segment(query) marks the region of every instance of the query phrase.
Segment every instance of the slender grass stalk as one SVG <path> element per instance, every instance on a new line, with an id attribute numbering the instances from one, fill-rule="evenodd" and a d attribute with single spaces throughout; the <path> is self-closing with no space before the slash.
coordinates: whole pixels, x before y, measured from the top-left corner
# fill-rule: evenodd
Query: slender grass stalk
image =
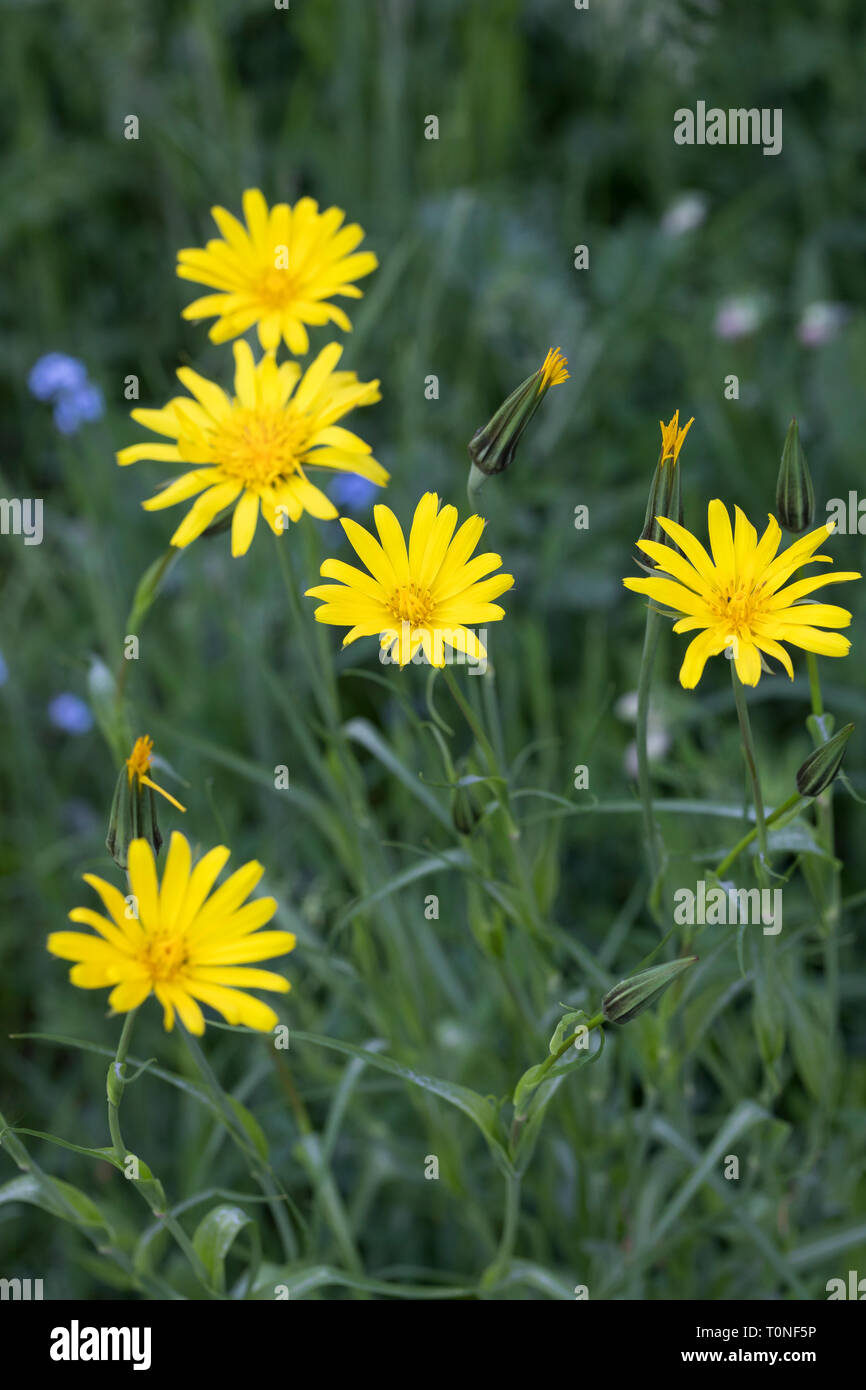
<path id="1" fill-rule="evenodd" d="M 342 815 L 351 838 L 354 852 L 351 875 L 362 898 L 368 895 L 373 884 L 383 877 L 383 857 L 377 829 L 370 816 L 364 775 L 342 726 L 338 688 L 332 662 L 326 653 L 318 652 L 311 628 L 316 626 L 309 611 L 304 612 L 285 547 L 285 537 L 276 537 L 278 558 L 295 630 L 302 648 L 310 686 L 330 742 L 330 755 L 322 758 L 322 774 L 335 807 Z M 426 1035 L 414 1001 L 405 964 L 408 955 L 403 951 L 402 964 L 394 947 L 403 931 L 402 923 L 387 903 L 383 911 L 390 933 L 391 966 L 401 986 L 397 991 L 408 1030 L 419 1040 Z M 370 983 L 382 975 L 371 936 L 360 924 L 352 937 L 363 974 Z"/>
<path id="2" fill-rule="evenodd" d="M 163 582 L 181 553 L 177 547 L 169 546 L 167 550 L 152 563 L 141 577 L 135 591 L 124 629 L 124 637 L 138 636 L 145 617 L 156 598 Z M 129 662 L 124 655 L 119 664 L 116 679 L 116 700 L 118 712 L 122 706 Z"/>
<path id="3" fill-rule="evenodd" d="M 830 866 L 822 866 L 822 874 L 827 867 L 829 875 L 829 902 L 826 910 L 821 909 L 824 940 L 824 964 L 827 981 L 828 1031 L 832 1040 L 837 1024 L 839 1004 L 839 962 L 838 931 L 841 913 L 841 872 L 835 862 L 835 823 L 833 797 L 834 788 L 832 783 L 817 798 L 817 827 L 819 841 L 834 861 Z M 818 662 L 815 653 L 807 652 L 812 712 L 816 721 L 823 721 L 825 714 Z M 824 736 L 822 729 L 813 728 L 813 742 L 819 747 Z"/>
<path id="4" fill-rule="evenodd" d="M 450 692 L 461 711 L 469 728 L 476 740 L 487 764 L 490 775 L 502 778 L 501 803 L 508 825 L 510 833 L 518 833 L 509 809 L 507 787 L 495 751 L 472 707 L 459 685 L 451 670 L 450 666 L 447 662 L 441 669 Z"/>
<path id="5" fill-rule="evenodd" d="M 481 751 L 491 776 L 496 778 L 497 793 L 504 823 L 503 847 L 506 858 L 510 864 L 528 928 L 537 942 L 548 941 L 549 934 L 539 912 L 531 877 L 519 845 L 520 831 L 513 814 L 505 769 L 501 765 L 492 744 L 447 662 L 442 669 L 446 683 Z"/>
<path id="6" fill-rule="evenodd" d="M 280 1237 L 286 1260 L 292 1260 L 297 1257 L 298 1247 L 286 1209 L 285 1202 L 271 1169 L 251 1143 L 249 1136 L 243 1129 L 228 1096 L 210 1065 L 204 1052 L 197 1040 L 183 1025 L 179 1024 L 183 1038 L 208 1089 L 223 1118 L 226 1127 L 243 1153 L 251 1173 L 265 1195 Z"/>

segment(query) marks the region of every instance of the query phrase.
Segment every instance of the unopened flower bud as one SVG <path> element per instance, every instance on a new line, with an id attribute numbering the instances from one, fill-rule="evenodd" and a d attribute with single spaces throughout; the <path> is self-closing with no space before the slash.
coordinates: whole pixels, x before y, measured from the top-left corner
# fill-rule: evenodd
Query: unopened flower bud
<path id="1" fill-rule="evenodd" d="M 629 1021 L 647 1008 L 661 996 L 673 980 L 697 961 L 698 957 L 692 956 L 667 963 L 639 973 L 618 983 L 607 993 L 602 1002 L 602 1013 L 608 1022 L 621 1024 Z"/>
<path id="2" fill-rule="evenodd" d="M 666 426 L 663 421 L 659 422 L 662 435 L 662 442 L 649 494 L 644 525 L 640 539 L 673 546 L 674 542 L 661 527 L 657 518 L 663 516 L 682 525 L 683 519 L 680 473 L 677 463 L 681 448 L 693 421 L 694 416 L 680 429 L 678 409 Z M 647 568 L 647 556 L 638 548 L 636 559 L 641 568 Z"/>
<path id="3" fill-rule="evenodd" d="M 558 348 L 549 350 L 542 366 L 513 391 L 487 424 L 475 432 L 468 446 L 471 463 L 468 491 L 471 501 L 486 477 L 503 471 L 509 467 L 515 455 L 520 438 L 550 387 L 568 380 L 567 361 Z"/>
<path id="4" fill-rule="evenodd" d="M 151 766 L 153 743 L 149 737 L 139 737 L 118 776 L 110 814 L 106 845 L 118 867 L 126 870 L 128 863 L 128 849 L 132 839 L 145 838 L 158 856 L 162 841 L 162 836 L 158 826 L 154 793 L 157 792 L 183 813 L 185 808 L 147 775 Z"/>
<path id="5" fill-rule="evenodd" d="M 776 508 L 781 525 L 793 534 L 799 534 L 807 530 L 813 523 L 815 507 L 813 486 L 805 454 L 800 443 L 798 426 L 796 418 L 791 421 L 785 440 L 777 482 L 776 497 Z"/>
<path id="6" fill-rule="evenodd" d="M 849 723 L 830 739 L 818 748 L 803 762 L 796 775 L 796 785 L 801 796 L 813 798 L 819 796 L 835 779 L 838 774 L 845 755 L 848 740 L 854 728 L 853 723 Z"/>

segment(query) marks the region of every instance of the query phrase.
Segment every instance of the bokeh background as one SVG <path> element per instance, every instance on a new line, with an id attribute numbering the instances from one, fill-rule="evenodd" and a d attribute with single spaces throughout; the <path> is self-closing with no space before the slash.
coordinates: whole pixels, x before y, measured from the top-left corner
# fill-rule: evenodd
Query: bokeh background
<path id="1" fill-rule="evenodd" d="M 687 525 L 703 535 L 709 498 L 740 504 L 758 525 L 771 507 L 785 428 L 797 415 L 819 507 L 863 484 L 866 367 L 863 73 L 866 14 L 853 0 L 592 0 L 586 12 L 563 0 L 293 0 L 287 12 L 260 0 L 78 0 L 75 5 L 3 0 L 1 60 L 0 493 L 45 499 L 44 544 L 0 538 L 0 791 L 3 831 L 0 853 L 0 1107 L 13 1124 L 95 1146 L 105 1142 L 103 1056 L 8 1035 L 37 1031 L 113 1047 L 118 1031 L 100 995 L 73 990 L 43 941 L 87 895 L 81 872 L 115 873 L 103 843 L 116 770 L 94 716 L 94 690 L 117 663 L 136 579 L 167 544 L 176 516 L 140 510 L 165 468 L 116 469 L 113 451 L 143 436 L 128 418 L 123 379 L 139 376 L 142 405 L 163 405 L 184 362 L 228 385 L 232 357 L 179 314 L 196 290 L 174 277 L 175 252 L 212 236 L 211 204 L 238 210 L 243 189 L 260 185 L 270 203 L 307 194 L 361 222 L 381 264 L 351 314 L 344 364 L 382 382 L 382 402 L 354 419 L 392 475 L 387 500 L 404 519 L 426 487 L 464 508 L 468 438 L 553 344 L 562 344 L 572 378 L 550 394 L 511 470 L 483 490 L 491 540 L 518 581 L 491 644 L 505 749 L 518 785 L 571 799 L 574 765 L 588 764 L 592 797 L 622 809 L 540 818 L 554 803 L 522 801 L 539 900 L 562 931 L 547 972 L 530 990 L 545 1040 L 563 1002 L 595 1004 L 601 986 L 634 968 L 660 937 L 648 913 L 629 747 L 645 609 L 623 589 L 659 446 L 658 417 L 696 417 L 681 458 Z M 649 1015 L 610 1041 L 602 1061 L 561 1088 L 527 1178 L 518 1249 L 529 1269 L 502 1298 L 567 1298 L 574 1283 L 606 1298 L 824 1297 L 825 1280 L 866 1264 L 863 809 L 844 791 L 836 797 L 844 901 L 838 1031 L 826 1024 L 822 949 L 806 892 L 786 889 L 786 951 L 770 998 L 759 1001 L 723 928 L 702 943 L 700 974 L 670 1016 Z M 339 657 L 345 716 L 365 720 L 409 773 L 401 782 L 368 745 L 361 749 L 380 848 L 380 900 L 346 930 L 346 910 L 359 893 L 339 867 L 340 810 L 323 802 L 297 716 L 310 702 L 270 537 L 261 530 L 247 558 L 233 562 L 225 535 L 197 542 L 180 560 L 147 623 L 129 689 L 134 730 L 153 734 L 190 812 L 162 823 L 265 863 L 284 925 L 298 931 L 287 1022 L 357 1044 L 382 1036 L 392 1056 L 499 1097 L 543 1050 L 523 1032 L 478 936 L 502 928 L 518 976 L 522 949 L 513 923 L 473 920 L 464 874 L 435 860 L 454 844 L 447 791 L 433 785 L 439 820 L 408 783 L 443 776 L 424 718 L 424 672 L 379 668 L 372 643 Z M 334 1116 L 345 1058 L 303 1047 L 277 1078 L 266 1044 L 211 1031 L 206 1042 L 213 1065 L 266 1126 L 276 1164 L 312 1227 L 306 1260 L 339 1264 L 341 1250 L 298 1151 L 297 1089 L 315 1132 L 327 1130 L 331 1166 L 365 1270 L 384 1279 L 479 1276 L 495 1249 L 501 1197 L 486 1148 L 458 1113 L 370 1069 L 356 1076 Z M 664 634 L 655 681 L 658 795 L 716 803 L 733 814 L 664 818 L 686 884 L 734 841 L 743 788 L 727 662 L 711 663 L 696 694 L 675 686 L 683 642 Z M 202 1113 L 147 1076 L 127 1092 L 124 1123 L 178 1201 L 206 1187 L 245 1185 Z M 45 1276 L 47 1298 L 129 1296 L 77 1232 L 37 1208 L 0 1203 L 0 1273 Z M 782 801 L 809 746 L 803 661 L 795 681 L 763 679 L 752 704 L 768 802 Z M 783 109 L 784 151 L 675 146 L 672 113 L 697 102 Z M 105 404 L 101 417 L 63 431 L 26 385 L 33 363 L 52 350 L 82 359 Z M 863 587 L 850 585 L 841 600 L 854 609 L 852 656 L 823 666 L 828 709 L 857 725 L 846 764 L 853 787 L 864 795 Z M 33 1139 L 40 1163 L 104 1201 L 130 1243 L 145 1210 L 104 1165 Z M 190 1061 L 148 1005 L 132 1051 L 185 1074 Z M 362 929 L 382 967 L 379 987 L 357 975 L 351 947 Z M 862 536 L 832 542 L 837 565 L 863 567 Z M 314 579 L 300 544 L 291 553 L 298 586 Z M 726 1153 L 741 1156 L 739 1183 L 720 1179 Z M 291 791 L 273 791 L 273 766 L 290 768 Z M 440 1155 L 440 1182 L 422 1180 L 428 1153 Z M 440 894 L 439 921 L 424 920 L 424 896 Z M 339 553 L 335 527 L 322 525 L 318 543 Z M 589 247 L 589 269 L 573 269 L 575 245 Z M 139 139 L 123 138 L 127 115 L 139 117 Z M 439 140 L 423 138 L 428 115 L 439 117 Z M 589 506 L 589 529 L 572 525 L 579 504 Z M 390 690 L 356 671 L 389 674 Z M 746 1126 L 745 1103 L 767 1112 Z M 0 1183 L 16 1176 L 4 1153 Z"/>

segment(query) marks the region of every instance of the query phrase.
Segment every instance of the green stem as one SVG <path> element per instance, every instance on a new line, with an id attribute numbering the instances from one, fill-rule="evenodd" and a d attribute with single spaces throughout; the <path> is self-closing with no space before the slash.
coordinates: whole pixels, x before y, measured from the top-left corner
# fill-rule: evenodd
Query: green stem
<path id="1" fill-rule="evenodd" d="M 513 1171 L 505 1174 L 505 1201 L 501 1237 L 494 1261 L 485 1273 L 482 1283 L 486 1287 L 496 1284 L 503 1277 L 514 1252 L 519 1221 L 521 1177 Z"/>
<path id="2" fill-rule="evenodd" d="M 756 818 L 756 828 L 759 847 L 759 877 L 765 868 L 769 867 L 765 816 L 758 767 L 744 687 L 738 676 L 735 663 L 731 661 L 732 680 L 746 766 L 749 775 Z"/>
<path id="3" fill-rule="evenodd" d="M 841 890 L 840 871 L 834 864 L 829 867 L 829 900 L 826 911 L 821 903 L 824 934 L 824 964 L 827 981 L 828 1005 L 828 1029 L 832 1040 L 835 1031 L 839 1005 L 839 965 L 838 930 L 841 911 Z M 832 783 L 817 799 L 817 817 L 818 837 L 824 849 L 835 859 L 835 826 L 833 796 L 834 788 Z M 813 742 L 818 748 L 828 735 L 823 725 L 825 715 L 818 662 L 814 652 L 807 654 L 812 712 L 820 726 L 813 729 Z M 821 880 L 828 876 L 822 871 Z"/>
<path id="4" fill-rule="evenodd" d="M 657 883 L 664 855 L 664 843 L 654 815 L 648 749 L 648 731 L 652 677 L 661 621 L 659 613 L 651 606 L 647 610 L 644 641 L 639 674 L 636 733 L 636 745 L 639 795 L 642 807 L 645 845 L 652 887 Z"/>
<path id="5" fill-rule="evenodd" d="M 266 1197 L 283 1246 L 285 1258 L 291 1261 L 297 1257 L 297 1246 L 283 1199 L 271 1170 L 251 1144 L 249 1137 L 243 1129 L 224 1089 L 212 1069 L 203 1050 L 194 1036 L 181 1024 L 180 1029 L 189 1050 L 223 1118 L 226 1128 L 235 1142 L 244 1154 L 253 1177 L 258 1183 Z"/>
<path id="6" fill-rule="evenodd" d="M 601 1026 L 605 1022 L 603 1012 L 599 1012 L 589 1020 L 583 1023 L 565 1040 L 557 1051 L 549 1055 L 541 1065 L 534 1089 L 535 1090 L 550 1069 L 556 1064 L 584 1033 L 588 1033 Z"/>
<path id="7" fill-rule="evenodd" d="M 759 833 L 757 823 L 732 849 L 716 868 L 715 875 L 720 878 L 730 867 L 735 860 L 755 839 Z M 801 797 L 796 791 L 765 818 L 764 824 L 765 828 L 769 828 L 784 816 L 787 812 L 800 804 L 806 805 L 809 799 Z"/>
<path id="8" fill-rule="evenodd" d="M 125 1066 L 137 1010 L 131 1010 L 125 1015 L 123 1025 L 114 1060 L 110 1065 L 107 1083 L 109 1128 L 116 1157 L 121 1166 L 124 1162 L 127 1152 L 120 1128 L 119 1109 L 125 1087 Z"/>
<path id="9" fill-rule="evenodd" d="M 809 677 L 812 712 L 817 717 L 822 717 L 824 713 L 819 671 L 817 659 L 813 652 L 807 652 L 807 666 Z"/>
<path id="10" fill-rule="evenodd" d="M 109 1067 L 107 1076 L 108 1122 L 116 1159 L 125 1172 L 127 1153 L 120 1126 L 119 1111 L 125 1088 L 125 1065 L 137 1011 L 133 1009 L 126 1014 L 114 1059 Z M 137 1190 L 147 1203 L 155 1217 L 171 1234 L 188 1261 L 196 1277 L 211 1298 L 220 1296 L 212 1286 L 206 1269 L 181 1225 L 165 1206 L 164 1199 L 158 1179 L 153 1176 L 144 1182 L 132 1179 Z"/>
<path id="11" fill-rule="evenodd" d="M 513 1117 L 510 1139 L 510 1149 L 512 1156 L 516 1153 L 517 1141 L 528 1114 L 528 1108 L 534 1095 L 550 1070 L 576 1042 L 578 1038 L 602 1025 L 605 1021 L 603 1012 L 599 1012 L 589 1020 L 583 1023 L 564 1041 L 556 1052 L 550 1054 L 539 1066 L 538 1074 L 531 1091 L 527 1097 L 527 1108 Z"/>

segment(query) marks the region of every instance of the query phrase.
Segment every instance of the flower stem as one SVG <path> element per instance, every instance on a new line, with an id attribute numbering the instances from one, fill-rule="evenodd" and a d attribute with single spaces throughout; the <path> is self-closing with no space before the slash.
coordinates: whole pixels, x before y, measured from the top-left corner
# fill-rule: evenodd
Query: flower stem
<path id="1" fill-rule="evenodd" d="M 824 709 L 817 658 L 813 652 L 807 652 L 807 667 L 809 676 L 812 711 L 815 716 L 819 718 L 824 715 Z"/>
<path id="2" fill-rule="evenodd" d="M 108 1122 L 116 1159 L 126 1177 L 126 1162 L 128 1155 L 120 1127 L 119 1110 L 125 1088 L 125 1066 L 137 1010 L 133 1009 L 126 1013 L 117 1049 L 107 1075 Z M 188 1261 L 197 1279 L 210 1297 L 220 1297 L 212 1286 L 206 1269 L 183 1228 L 166 1206 L 160 1183 L 154 1176 L 142 1182 L 137 1178 L 131 1179 L 157 1219 L 171 1234 Z"/>
<path id="3" fill-rule="evenodd" d="M 590 1019 L 580 1025 L 561 1045 L 555 1053 L 551 1053 L 540 1065 L 530 1095 L 527 1099 L 527 1109 L 514 1115 L 510 1137 L 511 1155 L 515 1154 L 520 1132 L 527 1117 L 529 1103 L 550 1070 L 576 1042 L 578 1038 L 584 1036 L 603 1024 L 605 1020 L 603 1012 L 599 1012 Z"/>
<path id="4" fill-rule="evenodd" d="M 513 1255 L 519 1221 L 521 1178 L 516 1172 L 507 1172 L 505 1176 L 505 1201 L 501 1237 L 495 1258 L 483 1276 L 482 1285 L 487 1288 L 495 1285 L 502 1278 Z"/>
<path id="5" fill-rule="evenodd" d="M 744 687 L 738 676 L 735 663 L 731 662 L 732 680 L 745 760 L 750 780 L 756 817 L 756 829 L 759 847 L 759 873 L 769 866 L 766 827 L 760 778 Z"/>
<path id="6" fill-rule="evenodd" d="M 644 642 L 639 673 L 636 734 L 636 745 L 638 776 L 638 788 L 643 814 L 644 837 L 652 888 L 658 880 L 664 856 L 664 843 L 654 815 L 648 751 L 648 732 L 651 684 L 661 619 L 657 611 L 651 605 L 647 610 Z"/>
<path id="7" fill-rule="evenodd" d="M 828 1030 L 832 1041 L 836 1027 L 839 1003 L 839 966 L 838 929 L 841 912 L 840 871 L 834 862 L 829 868 L 829 902 L 820 904 L 824 938 L 824 962 L 827 981 L 828 1009 Z M 832 716 L 829 731 L 824 727 L 825 715 L 818 662 L 814 653 L 807 652 L 812 712 L 819 726 L 812 729 L 813 741 L 818 748 L 832 729 Z M 832 783 L 817 798 L 817 824 L 819 840 L 829 855 L 835 860 L 835 827 L 833 797 L 834 789 Z M 820 878 L 822 884 L 827 880 L 828 874 L 822 871 Z"/>
<path id="8" fill-rule="evenodd" d="M 604 1023 L 604 1014 L 600 1012 L 582 1024 L 564 1041 L 556 1052 L 549 1055 L 541 1065 L 535 1084 L 534 1091 L 543 1079 L 545 1075 L 565 1054 L 575 1043 L 577 1039 L 592 1031 Z"/>
<path id="9" fill-rule="evenodd" d="M 114 1060 L 110 1065 L 107 1085 L 108 1101 L 108 1116 L 109 1128 L 116 1158 L 123 1165 L 127 1152 L 120 1128 L 119 1109 L 125 1087 L 125 1066 L 137 1010 L 132 1010 L 126 1013 Z"/>
<path id="10" fill-rule="evenodd" d="M 715 871 L 715 875 L 720 878 L 730 867 L 735 860 L 755 839 L 759 833 L 757 823 L 731 850 L 719 864 Z M 809 798 L 804 798 L 795 792 L 766 817 L 764 825 L 767 829 L 783 817 L 787 812 L 800 804 L 806 804 Z"/>

